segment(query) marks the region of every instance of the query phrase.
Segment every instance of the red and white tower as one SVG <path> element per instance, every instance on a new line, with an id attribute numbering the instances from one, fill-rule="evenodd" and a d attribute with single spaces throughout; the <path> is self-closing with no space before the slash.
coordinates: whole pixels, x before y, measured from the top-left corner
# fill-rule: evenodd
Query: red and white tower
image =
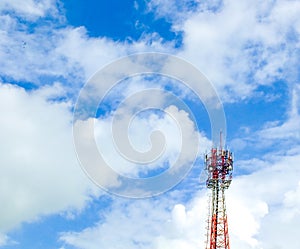
<path id="1" fill-rule="evenodd" d="M 210 152 L 205 155 L 205 169 L 208 174 L 207 184 L 207 188 L 211 189 L 212 193 L 210 201 L 209 216 L 208 222 L 207 241 L 206 249 L 230 249 L 228 227 L 226 208 L 225 197 L 225 191 L 230 185 L 232 180 L 233 160 L 232 152 L 229 151 L 222 148 L 222 141 L 220 144 L 220 148 L 212 148 Z"/>

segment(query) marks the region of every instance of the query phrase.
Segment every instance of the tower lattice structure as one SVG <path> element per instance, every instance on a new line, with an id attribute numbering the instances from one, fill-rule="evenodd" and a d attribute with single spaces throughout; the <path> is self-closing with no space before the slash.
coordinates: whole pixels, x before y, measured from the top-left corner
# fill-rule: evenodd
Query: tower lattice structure
<path id="1" fill-rule="evenodd" d="M 233 156 L 231 151 L 222 148 L 222 144 L 220 142 L 220 148 L 212 148 L 209 153 L 205 155 L 205 169 L 208 174 L 208 178 L 206 184 L 207 188 L 211 189 L 211 195 L 209 207 L 209 211 L 206 249 L 230 249 L 228 227 L 226 207 L 225 196 L 225 191 L 230 185 L 232 180 L 233 160 Z"/>

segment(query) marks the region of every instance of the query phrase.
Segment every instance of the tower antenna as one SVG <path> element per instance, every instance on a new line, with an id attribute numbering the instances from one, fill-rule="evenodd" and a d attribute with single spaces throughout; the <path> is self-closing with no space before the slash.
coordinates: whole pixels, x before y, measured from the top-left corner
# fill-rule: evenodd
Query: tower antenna
<path id="1" fill-rule="evenodd" d="M 225 190 L 229 188 L 232 180 L 233 162 L 233 158 L 232 153 L 228 150 L 223 149 L 222 140 L 222 132 L 220 132 L 220 141 L 219 150 L 217 147 L 213 147 L 210 152 L 205 155 L 205 170 L 207 171 L 208 177 L 206 183 L 207 188 L 211 190 L 212 193 L 210 201 L 208 225 L 207 231 L 208 235 L 208 239 L 206 245 L 206 249 L 230 249 L 228 227 L 226 207 L 225 196 Z"/>

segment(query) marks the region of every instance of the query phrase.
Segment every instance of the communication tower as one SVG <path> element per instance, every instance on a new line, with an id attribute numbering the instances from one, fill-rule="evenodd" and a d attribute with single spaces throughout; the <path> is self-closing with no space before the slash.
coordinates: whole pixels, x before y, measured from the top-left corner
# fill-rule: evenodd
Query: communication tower
<path id="1" fill-rule="evenodd" d="M 207 172 L 208 176 L 206 184 L 208 189 L 211 189 L 211 195 L 209 207 L 209 211 L 206 249 L 230 249 L 228 227 L 226 207 L 225 196 L 225 190 L 230 186 L 232 179 L 233 161 L 233 157 L 232 153 L 227 149 L 222 149 L 222 139 L 220 139 L 220 148 L 213 147 L 209 153 L 205 155 L 205 169 Z M 222 134 L 220 137 L 222 138 Z"/>

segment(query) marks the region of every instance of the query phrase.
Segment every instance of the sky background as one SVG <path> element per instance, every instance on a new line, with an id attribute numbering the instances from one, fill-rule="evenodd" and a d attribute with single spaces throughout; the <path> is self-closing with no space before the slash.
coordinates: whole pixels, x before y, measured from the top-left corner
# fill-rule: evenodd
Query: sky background
<path id="1" fill-rule="evenodd" d="M 184 110 L 177 109 L 170 105 L 166 109 L 179 118 L 191 138 L 200 140 L 199 155 L 192 169 L 182 182 L 164 194 L 152 198 L 140 199 L 129 199 L 110 194 L 95 185 L 85 174 L 80 167 L 73 144 L 72 130 L 73 110 L 81 88 L 97 70 L 123 56 L 143 52 L 163 52 L 178 56 L 189 62 L 201 71 L 213 84 L 224 106 L 227 122 L 227 144 L 234 153 L 234 179 L 227 193 L 227 207 L 231 248 L 262 249 L 300 248 L 299 236 L 300 214 L 300 66 L 300 2 L 291 0 L 264 1 L 252 0 L 234 1 L 146 0 L 84 0 L 1 0 L 0 5 L 0 192 L 0 249 L 26 249 L 50 248 L 71 249 L 120 249 L 161 249 L 204 248 L 205 242 L 208 194 L 201 173 L 203 166 L 203 153 L 211 147 L 210 126 L 208 116 L 200 100 L 195 101 L 190 91 L 184 91 L 183 86 L 163 79 L 157 81 L 136 78 L 122 83 L 108 95 L 102 111 L 96 121 L 96 134 L 99 148 L 120 173 L 133 177 L 148 176 L 165 169 L 161 162 L 146 167 L 138 168 L 131 164 L 122 163 L 113 150 L 109 134 L 110 114 L 114 114 L 117 102 L 138 91 L 153 87 L 168 89 L 181 97 L 193 111 L 199 128 L 190 125 L 191 119 Z M 158 128 L 166 135 L 168 146 L 162 159 L 170 165 L 178 152 L 178 130 L 167 116 L 154 112 L 138 116 L 130 132 L 132 141 L 142 149 L 148 148 L 141 137 Z M 150 95 L 144 101 L 158 101 Z M 187 152 L 184 163 L 190 162 L 190 156 Z"/>

